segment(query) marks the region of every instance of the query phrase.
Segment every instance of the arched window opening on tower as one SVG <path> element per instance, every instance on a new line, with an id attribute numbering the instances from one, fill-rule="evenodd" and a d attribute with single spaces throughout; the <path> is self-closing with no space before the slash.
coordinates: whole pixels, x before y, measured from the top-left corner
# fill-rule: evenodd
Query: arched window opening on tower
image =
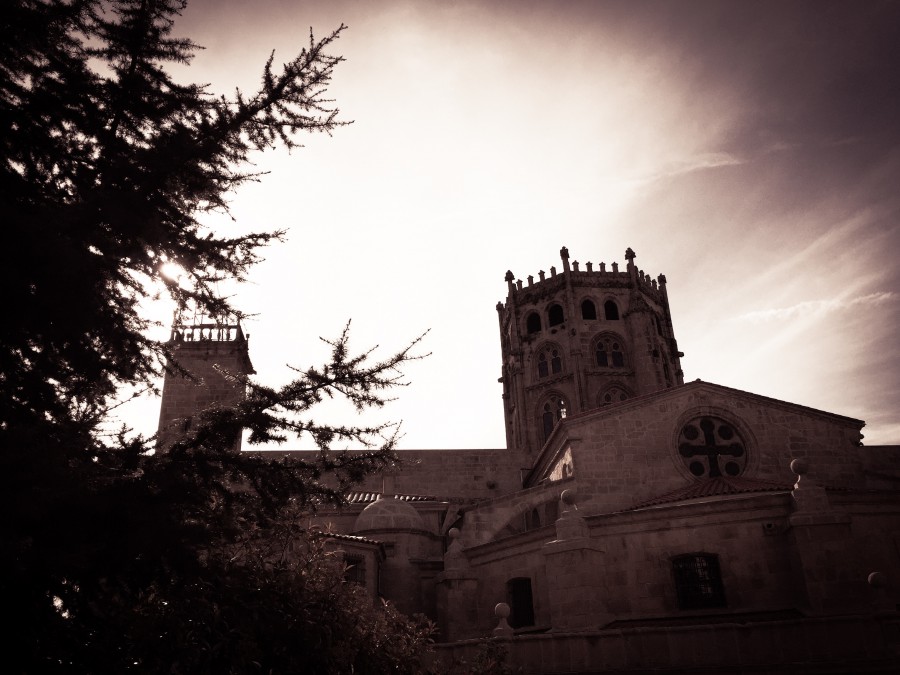
<path id="1" fill-rule="evenodd" d="M 535 312 L 531 312 L 528 316 L 526 320 L 526 329 L 529 334 L 541 332 L 542 328 L 540 316 Z"/>
<path id="2" fill-rule="evenodd" d="M 507 583 L 507 598 L 510 609 L 509 624 L 512 628 L 518 628 L 534 625 L 534 612 L 531 579 L 526 577 L 510 579 Z"/>
<path id="3" fill-rule="evenodd" d="M 629 393 L 622 388 L 617 386 L 614 386 L 609 388 L 601 394 L 599 403 L 601 407 L 624 401 L 631 397 Z"/>
<path id="4" fill-rule="evenodd" d="M 541 414 L 541 419 L 544 443 L 548 439 L 558 421 L 566 417 L 567 413 L 567 406 L 564 400 L 560 397 L 555 397 L 544 404 Z"/>
<path id="5" fill-rule="evenodd" d="M 704 553 L 694 553 L 678 556 L 672 559 L 672 565 L 678 608 L 684 610 L 718 608 L 727 606 L 722 582 L 718 555 Z"/>
<path id="6" fill-rule="evenodd" d="M 564 315 L 562 306 L 558 304 L 554 304 L 549 307 L 548 314 L 549 326 L 553 326 L 561 324 L 564 322 Z"/>
<path id="7" fill-rule="evenodd" d="M 613 300 L 609 300 L 604 303 L 604 312 L 606 320 L 619 320 L 619 310 L 617 304 Z"/>
<path id="8" fill-rule="evenodd" d="M 622 368 L 625 364 L 625 356 L 619 339 L 611 336 L 603 336 L 597 341 L 595 351 L 596 362 L 597 366 L 605 368 L 608 367 Z"/>
<path id="9" fill-rule="evenodd" d="M 552 346 L 543 349 L 538 355 L 537 365 L 538 369 L 538 378 L 543 378 L 553 374 L 558 374 L 562 372 L 562 365 L 560 352 L 558 347 Z"/>
<path id="10" fill-rule="evenodd" d="M 590 299 L 587 299 L 582 302 L 581 306 L 582 318 L 585 320 L 596 320 L 597 318 L 596 308 L 594 304 Z"/>

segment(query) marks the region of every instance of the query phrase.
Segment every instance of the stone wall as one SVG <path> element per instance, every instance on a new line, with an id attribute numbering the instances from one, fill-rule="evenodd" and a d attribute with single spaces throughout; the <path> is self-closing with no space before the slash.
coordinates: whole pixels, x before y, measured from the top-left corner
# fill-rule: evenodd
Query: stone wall
<path id="1" fill-rule="evenodd" d="M 866 487 L 858 443 L 861 422 L 717 386 L 699 382 L 622 403 L 610 409 L 603 409 L 565 420 L 555 432 L 546 453 L 566 444 L 571 445 L 575 478 L 579 485 L 579 497 L 584 508 L 596 513 L 622 510 L 696 482 L 678 452 L 678 434 L 686 422 L 701 415 L 710 415 L 727 421 L 736 429 L 746 447 L 746 466 L 740 476 L 790 486 L 794 478 L 789 465 L 793 458 L 806 458 L 809 463 L 809 474 L 816 482 L 829 487 L 848 489 Z"/>
<path id="2" fill-rule="evenodd" d="M 651 626 L 609 630 L 518 636 L 493 642 L 507 653 L 506 663 L 518 672 L 545 675 L 600 672 L 612 675 L 628 673 L 691 675 L 701 672 L 710 675 L 836 675 L 840 673 L 897 673 L 900 649 L 900 621 L 895 618 L 838 617 L 757 622 L 747 621 L 711 625 Z M 453 645 L 438 645 L 438 658 L 445 664 L 472 663 L 486 642 L 474 640 Z"/>

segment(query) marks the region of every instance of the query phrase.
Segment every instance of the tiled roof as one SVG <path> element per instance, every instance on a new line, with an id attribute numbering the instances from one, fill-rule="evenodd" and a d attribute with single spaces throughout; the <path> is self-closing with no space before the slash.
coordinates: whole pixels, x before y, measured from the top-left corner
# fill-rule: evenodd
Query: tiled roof
<path id="1" fill-rule="evenodd" d="M 728 477 L 722 476 L 695 483 L 689 486 L 664 494 L 643 502 L 632 508 L 637 509 L 657 505 L 695 499 L 755 492 L 786 492 L 791 490 L 791 486 L 769 481 L 738 477 Z"/>
<path id="2" fill-rule="evenodd" d="M 437 501 L 437 498 L 433 496 L 413 495 L 404 495 L 400 494 L 390 495 L 383 495 L 377 492 L 349 492 L 346 497 L 348 503 L 353 504 L 368 504 L 377 500 L 380 495 L 386 498 L 391 498 L 406 502 L 416 502 Z"/>
<path id="3" fill-rule="evenodd" d="M 346 534 L 326 531 L 321 531 L 317 533 L 317 535 L 329 539 L 341 540 L 376 545 L 381 545 L 381 542 L 363 536 Z"/>

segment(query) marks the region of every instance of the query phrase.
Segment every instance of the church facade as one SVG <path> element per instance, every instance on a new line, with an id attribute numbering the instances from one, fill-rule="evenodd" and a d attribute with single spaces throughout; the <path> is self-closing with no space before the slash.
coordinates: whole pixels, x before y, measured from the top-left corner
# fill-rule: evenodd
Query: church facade
<path id="1" fill-rule="evenodd" d="M 527 673 L 799 673 L 898 672 L 900 660 L 900 446 L 862 446 L 862 421 L 702 381 L 684 382 L 664 276 L 653 279 L 635 266 L 635 253 L 626 250 L 624 267 L 573 263 L 563 247 L 560 268 L 521 281 L 508 271 L 506 300 L 498 304 L 507 449 L 401 451 L 402 466 L 359 487 L 342 510 L 318 515 L 334 531 L 330 546 L 343 554 L 349 577 L 408 613 L 425 613 L 440 626 L 438 652 L 448 660 L 470 657 L 482 639 L 493 636 L 508 646 L 509 663 Z M 175 330 L 171 346 L 185 368 L 202 372 L 200 382 L 167 375 L 160 420 L 160 440 L 189 428 L 191 413 L 213 402 L 229 402 L 241 394 L 210 365 L 245 374 L 253 371 L 240 327 L 191 327 Z"/>

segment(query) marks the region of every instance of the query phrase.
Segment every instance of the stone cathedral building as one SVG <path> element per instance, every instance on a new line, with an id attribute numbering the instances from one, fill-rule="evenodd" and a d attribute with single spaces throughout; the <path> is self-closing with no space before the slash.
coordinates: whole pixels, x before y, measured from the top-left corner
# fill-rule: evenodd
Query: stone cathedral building
<path id="1" fill-rule="evenodd" d="M 900 446 L 863 447 L 860 420 L 698 380 L 685 383 L 663 274 L 654 279 L 636 267 L 634 251 L 626 250 L 624 266 L 573 262 L 563 247 L 560 267 L 520 280 L 507 271 L 505 301 L 498 304 L 506 449 L 402 451 L 403 467 L 359 487 L 343 510 L 320 515 L 333 529 L 332 547 L 344 556 L 348 576 L 408 613 L 423 612 L 439 624 L 439 652 L 449 659 L 473 653 L 482 638 L 496 636 L 508 645 L 510 664 L 527 673 L 900 673 Z M 211 402 L 237 401 L 242 394 L 212 367 L 252 374 L 246 339 L 238 325 L 177 327 L 171 340 L 180 363 L 201 376 L 200 384 L 169 375 L 165 383 L 160 420 L 160 444 L 190 427 L 192 413 Z"/>

